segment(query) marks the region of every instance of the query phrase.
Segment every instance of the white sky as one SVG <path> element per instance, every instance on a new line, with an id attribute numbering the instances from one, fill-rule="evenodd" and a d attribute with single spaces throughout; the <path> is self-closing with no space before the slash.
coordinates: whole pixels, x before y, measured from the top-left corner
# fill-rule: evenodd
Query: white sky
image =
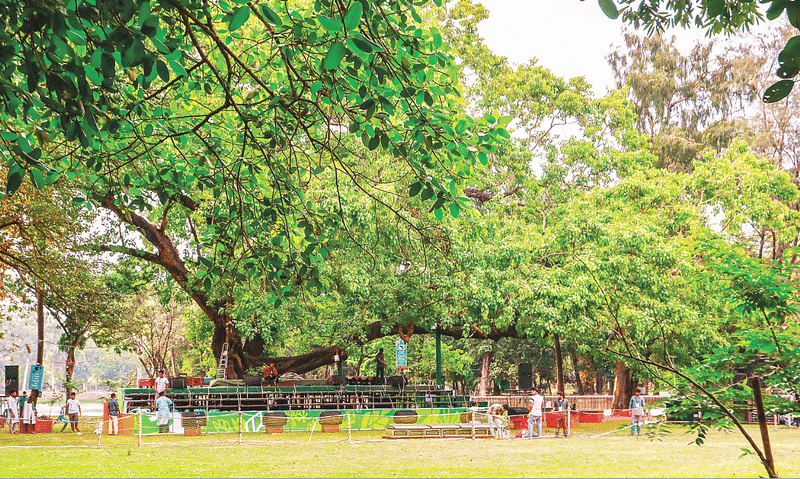
<path id="1" fill-rule="evenodd" d="M 613 87 L 612 73 L 604 58 L 612 51 L 612 44 L 620 47 L 623 43 L 623 21 L 610 19 L 603 14 L 596 0 L 477 0 L 490 11 L 489 18 L 479 24 L 479 32 L 485 38 L 487 46 L 497 54 L 508 57 L 511 62 L 519 64 L 537 57 L 540 65 L 563 77 L 585 76 L 592 85 L 596 94 L 602 95 Z M 688 51 L 696 39 L 704 37 L 701 30 L 678 30 L 667 32 L 676 36 L 681 51 Z"/>

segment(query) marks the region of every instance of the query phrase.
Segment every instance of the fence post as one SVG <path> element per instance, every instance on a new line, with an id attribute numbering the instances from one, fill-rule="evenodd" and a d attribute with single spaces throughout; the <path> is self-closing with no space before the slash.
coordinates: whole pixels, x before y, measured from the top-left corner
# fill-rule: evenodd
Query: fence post
<path id="1" fill-rule="evenodd" d="M 570 437 L 571 435 L 571 409 L 567 407 L 567 429 L 565 433 L 565 437 Z"/>
<path id="2" fill-rule="evenodd" d="M 352 443 L 351 428 L 351 416 L 348 411 L 347 415 L 348 425 L 348 443 Z"/>
<path id="3" fill-rule="evenodd" d="M 98 448 L 101 448 L 102 446 L 102 440 L 104 423 L 103 419 L 101 419 L 100 424 L 100 433 L 98 436 Z M 109 427 L 110 429 L 110 425 L 109 423 Z"/>
<path id="4" fill-rule="evenodd" d="M 141 408 L 138 412 L 139 420 L 139 426 L 138 443 L 138 447 L 141 447 L 141 441 L 143 425 L 142 418 L 142 413 Z"/>
<path id="5" fill-rule="evenodd" d="M 309 444 L 310 444 L 313 437 L 313 434 L 318 423 L 320 419 L 320 417 L 317 417 L 312 428 L 308 443 Z"/>
<path id="6" fill-rule="evenodd" d="M 475 411 L 472 411 L 471 414 L 471 426 L 472 440 L 475 440 L 475 420 L 476 418 Z"/>
<path id="7" fill-rule="evenodd" d="M 242 441 L 242 413 L 240 410 L 238 413 L 238 422 L 239 442 L 241 445 Z"/>

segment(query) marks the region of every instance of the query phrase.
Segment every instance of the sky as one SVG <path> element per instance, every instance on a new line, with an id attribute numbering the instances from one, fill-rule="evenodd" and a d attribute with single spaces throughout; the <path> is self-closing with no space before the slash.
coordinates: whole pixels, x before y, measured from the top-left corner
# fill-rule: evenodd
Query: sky
<path id="1" fill-rule="evenodd" d="M 489 18 L 479 24 L 479 32 L 485 39 L 487 46 L 496 53 L 508 57 L 511 62 L 519 64 L 537 57 L 540 65 L 563 77 L 585 76 L 597 94 L 603 95 L 614 86 L 611 68 L 607 65 L 605 57 L 612 51 L 612 46 L 623 46 L 623 24 L 621 20 L 612 20 L 604 15 L 596 0 L 477 0 L 490 11 Z M 687 53 L 695 41 L 703 37 L 703 31 L 694 30 L 678 30 L 667 32 L 676 35 L 678 48 Z"/>

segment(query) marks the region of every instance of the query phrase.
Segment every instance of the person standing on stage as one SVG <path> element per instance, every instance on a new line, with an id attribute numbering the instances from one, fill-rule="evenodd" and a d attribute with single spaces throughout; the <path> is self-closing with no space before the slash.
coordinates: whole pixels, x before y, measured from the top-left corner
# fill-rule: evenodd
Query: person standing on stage
<path id="1" fill-rule="evenodd" d="M 169 379 L 164 376 L 165 372 L 163 370 L 159 370 L 158 376 L 155 380 L 155 392 L 158 397 L 159 393 L 166 392 L 169 386 Z"/>
<path id="2" fill-rule="evenodd" d="M 375 379 L 379 385 L 383 385 L 385 381 L 385 369 L 386 365 L 384 357 L 384 351 L 382 347 L 375 356 L 376 366 L 376 374 Z"/>

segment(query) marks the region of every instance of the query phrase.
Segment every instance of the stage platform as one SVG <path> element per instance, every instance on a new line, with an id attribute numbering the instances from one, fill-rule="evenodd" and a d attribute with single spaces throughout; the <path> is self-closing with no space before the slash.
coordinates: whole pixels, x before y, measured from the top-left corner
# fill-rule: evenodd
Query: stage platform
<path id="1" fill-rule="evenodd" d="M 293 385 L 274 387 L 249 387 L 245 386 L 229 387 L 192 387 L 184 389 L 168 389 L 166 394 L 174 403 L 174 409 L 178 411 L 201 409 L 205 411 L 292 411 L 315 410 L 399 409 L 442 408 L 465 408 L 470 406 L 469 397 L 454 395 L 453 390 L 441 390 L 431 385 L 406 385 L 403 389 L 387 386 L 368 386 L 348 385 L 336 386 L 314 385 Z M 132 412 L 139 408 L 152 409 L 156 396 L 153 388 L 128 388 L 120 390 L 124 412 Z"/>

